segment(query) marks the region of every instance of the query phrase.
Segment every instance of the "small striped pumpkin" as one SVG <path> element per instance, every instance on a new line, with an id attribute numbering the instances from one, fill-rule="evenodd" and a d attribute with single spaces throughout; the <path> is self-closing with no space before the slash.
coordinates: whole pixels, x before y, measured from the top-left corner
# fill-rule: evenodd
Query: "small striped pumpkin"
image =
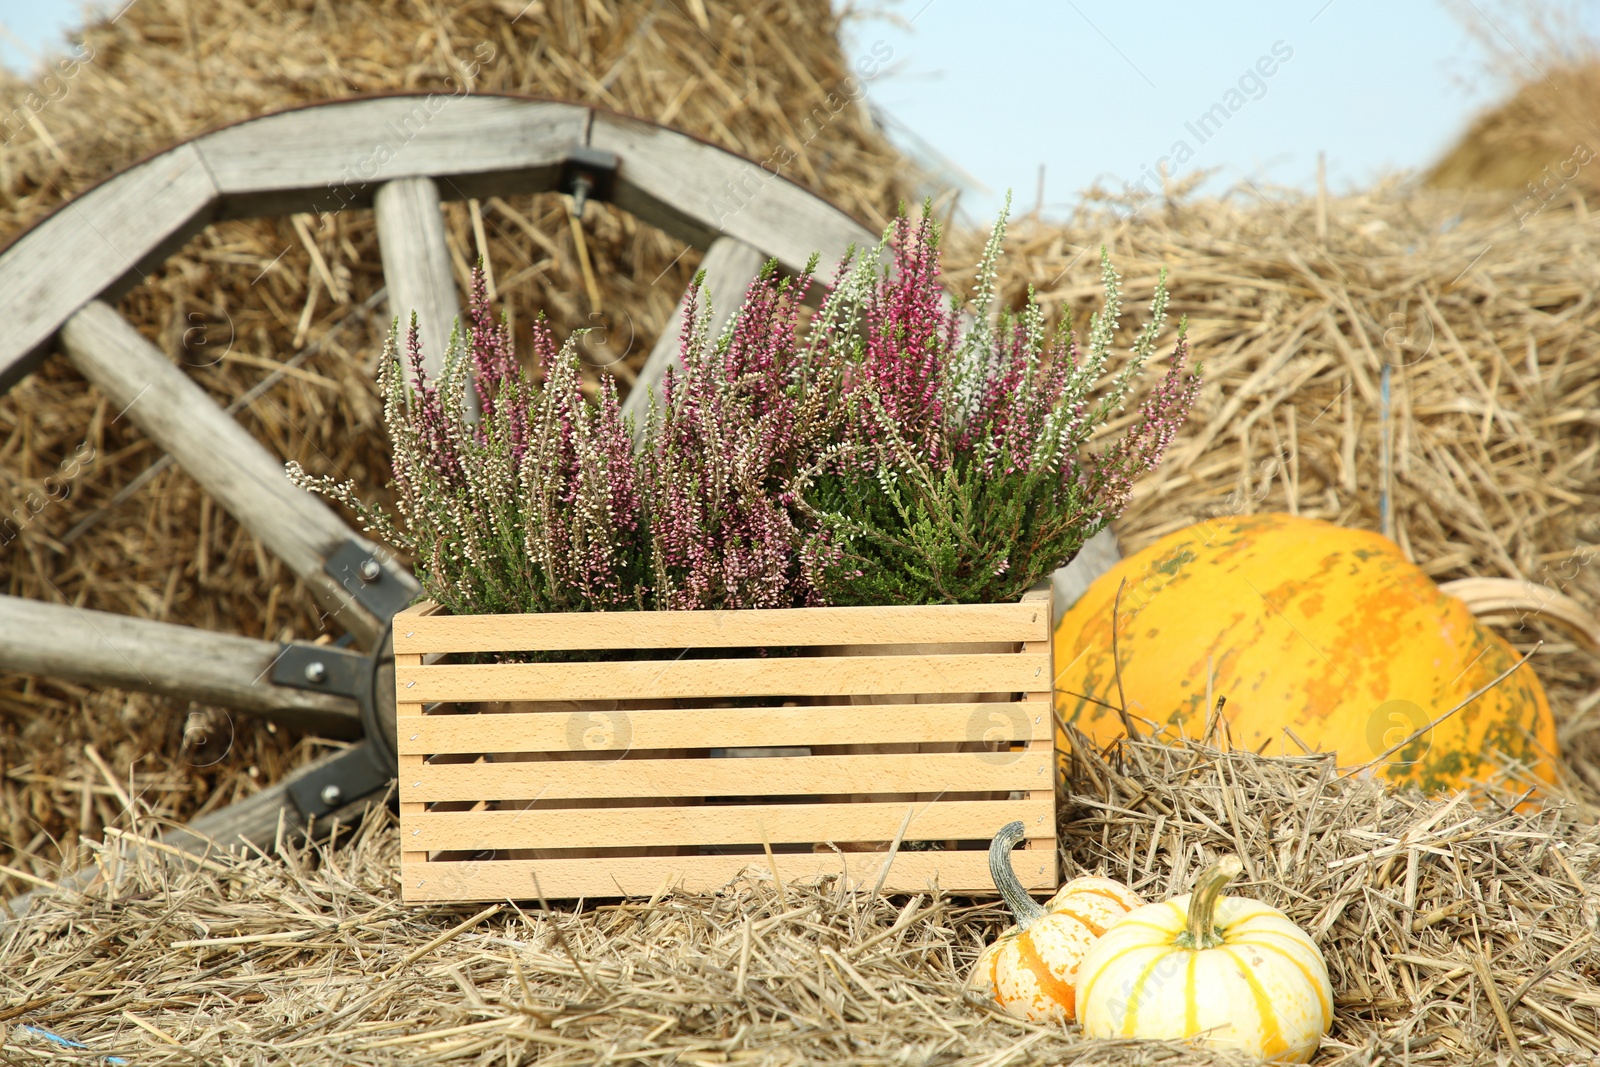
<path id="1" fill-rule="evenodd" d="M 1228 857 L 1199 875 L 1192 893 L 1130 912 L 1091 947 L 1081 962 L 1076 990 L 1084 1035 L 1102 1038 L 1188 1039 L 1210 1047 L 1239 1051 L 1265 1060 L 1309 1062 L 1332 1021 L 1332 993 L 1324 957 L 1308 935 L 1278 910 L 1249 898 L 1220 896 L 1223 888 L 1241 869 L 1237 857 Z"/>
<path id="2" fill-rule="evenodd" d="M 1010 865 L 1010 850 L 1024 838 L 1024 826 L 1020 821 L 1005 825 L 992 841 L 988 860 L 995 883 L 1017 921 L 980 955 L 969 978 L 967 989 L 989 998 L 1010 1015 L 1033 1021 L 1072 1021 L 1075 1016 L 1075 980 L 1083 954 L 1115 921 L 1144 904 L 1141 898 L 1119 882 L 1094 876 L 1073 879 L 1042 907 L 1026 894 Z"/>

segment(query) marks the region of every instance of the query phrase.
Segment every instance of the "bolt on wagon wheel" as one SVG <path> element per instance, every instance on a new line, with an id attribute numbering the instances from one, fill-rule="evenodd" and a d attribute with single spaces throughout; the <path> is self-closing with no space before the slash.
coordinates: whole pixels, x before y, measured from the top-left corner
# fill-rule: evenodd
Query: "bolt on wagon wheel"
<path id="1" fill-rule="evenodd" d="M 417 94 L 345 99 L 257 117 L 189 140 L 107 179 L 16 237 L 0 254 L 0 393 L 8 390 L 56 350 L 302 582 L 346 636 L 340 645 L 268 641 L 14 596 L 0 596 L 0 670 L 216 705 L 357 743 L 228 808 L 203 816 L 166 840 L 192 850 L 239 841 L 272 842 L 280 824 L 356 814 L 385 790 L 395 768 L 389 620 L 418 595 L 417 583 L 384 548 L 355 532 L 325 503 L 289 482 L 281 462 L 111 305 L 205 226 L 230 219 L 363 209 L 374 211 L 385 286 L 390 315 L 417 315 L 429 370 L 437 373 L 459 302 L 440 207 L 441 200 L 556 192 L 610 203 L 703 252 L 716 331 L 769 258 L 795 273 L 817 252 L 825 270 L 851 246 L 870 247 L 876 237 L 829 203 L 744 158 L 661 126 L 578 105 L 491 94 L 457 97 Z M 675 358 L 683 301 L 638 375 L 624 410 L 642 415 L 647 392 Z"/>

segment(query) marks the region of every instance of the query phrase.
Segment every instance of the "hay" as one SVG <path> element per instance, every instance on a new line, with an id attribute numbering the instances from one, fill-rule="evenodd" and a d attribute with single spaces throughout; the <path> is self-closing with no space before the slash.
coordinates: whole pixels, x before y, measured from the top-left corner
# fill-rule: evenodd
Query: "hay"
<path id="1" fill-rule="evenodd" d="M 764 159 L 783 144 L 795 152 L 794 177 L 876 227 L 895 209 L 906 170 L 860 108 L 848 107 L 818 130 L 804 120 L 854 69 L 837 42 L 837 19 L 824 0 L 775 0 L 754 10 L 732 0 L 619 6 L 579 0 L 372 1 L 355 3 L 145 0 L 85 34 L 94 54 L 0 152 L 0 242 L 75 192 L 137 159 L 211 126 L 306 101 L 388 89 L 437 90 L 477 61 L 474 91 L 515 91 L 586 102 L 658 120 Z M 271 639 L 315 639 L 324 632 L 318 607 L 300 584 L 60 359 L 54 359 L 0 400 L 0 515 L 9 515 L 85 442 L 95 451 L 67 501 L 46 507 L 0 555 L 0 592 Z M 373 375 L 388 316 L 371 298 L 383 283 L 370 212 L 361 210 L 308 226 L 293 218 L 220 224 L 204 231 L 121 302 L 121 309 L 225 406 L 261 389 L 237 416 L 277 456 L 378 489 L 389 477 Z M 228 711 L 9 675 L 0 676 L 0 861 L 40 876 L 77 859 L 79 834 L 96 837 L 121 811 L 83 746 L 94 744 L 126 786 L 160 800 L 164 812 L 184 819 L 252 792 L 327 749 L 319 743 L 230 718 Z M 608 324 L 599 364 L 622 355 L 639 367 L 701 256 L 605 204 L 589 209 L 587 241 L 607 318 L 593 319 L 561 199 L 551 195 L 446 205 L 451 248 L 460 274 L 480 253 L 488 256 L 502 304 L 522 330 L 542 312 L 560 333 Z M 209 723 L 208 744 L 184 746 L 186 726 Z M 0 75 L 0 98 L 23 103 L 25 87 Z M 0 894 L 25 887 L 4 877 Z"/>
<path id="2" fill-rule="evenodd" d="M 1569 204 L 1600 191 L 1600 168 L 1594 157 L 1600 150 L 1600 134 L 1591 117 L 1600 98 L 1600 47 L 1583 4 L 1554 0 L 1447 0 L 1446 4 L 1484 58 L 1484 76 L 1507 87 L 1501 100 L 1475 116 L 1454 144 L 1425 172 L 1423 181 L 1439 189 L 1501 190 L 1509 194 L 1507 205 L 1514 217 L 1541 210 L 1549 203 Z"/>
<path id="3" fill-rule="evenodd" d="M 1593 196 L 1600 187 L 1600 141 L 1590 117 L 1600 96 L 1600 63 L 1590 61 L 1554 69 L 1517 87 L 1510 99 L 1476 116 L 1458 141 L 1424 174 L 1425 182 L 1440 189 L 1487 189 L 1507 191 L 1509 208 L 1515 217 L 1540 208 L 1547 201 L 1570 203 L 1574 196 Z"/>
<path id="4" fill-rule="evenodd" d="M 998 906 L 929 893 L 895 898 L 841 892 L 833 879 L 775 885 L 759 862 L 724 892 L 549 911 L 539 907 L 405 909 L 396 903 L 397 834 L 387 814 L 370 820 L 339 850 L 285 848 L 282 858 L 216 855 L 177 872 L 125 835 L 96 851 L 106 879 L 83 896 L 45 900 L 0 946 L 11 1063 L 51 1059 L 46 1040 L 14 1025 L 25 1022 L 142 1066 L 169 1063 L 419 1063 L 1132 1064 L 1234 1062 L 1174 1045 L 1083 1041 L 1073 1029 L 1019 1023 L 963 998 L 959 986 L 973 957 L 1004 923 Z M 1392 795 L 1370 778 L 1338 778 L 1325 758 L 1271 759 L 1195 746 L 1135 745 L 1108 762 L 1079 737 L 1063 819 L 1068 867 L 1125 880 L 1150 899 L 1177 892 L 1216 855 L 1241 850 L 1249 866 L 1237 890 L 1280 906 L 1323 945 L 1336 991 L 1336 1022 L 1318 1064 L 1578 1064 L 1600 1055 L 1600 831 L 1562 807 L 1518 813 L 1509 797 L 1483 804 Z"/>

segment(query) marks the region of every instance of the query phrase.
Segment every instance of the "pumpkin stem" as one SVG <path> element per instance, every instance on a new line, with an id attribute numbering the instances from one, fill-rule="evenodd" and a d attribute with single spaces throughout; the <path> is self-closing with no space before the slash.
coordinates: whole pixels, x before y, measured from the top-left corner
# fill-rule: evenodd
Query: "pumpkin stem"
<path id="1" fill-rule="evenodd" d="M 994 883 L 1020 926 L 1025 928 L 1046 914 L 1045 909 L 1027 894 L 1016 875 L 1010 860 L 1010 851 L 1025 838 L 1025 827 L 1022 821 L 1014 821 L 1002 827 L 992 840 L 989 852 L 989 865 Z"/>
<path id="2" fill-rule="evenodd" d="M 1242 864 L 1237 856 L 1227 856 L 1201 873 L 1194 882 L 1188 905 L 1186 931 L 1177 938 L 1178 946 L 1193 949 L 1213 948 L 1224 942 L 1215 925 L 1214 913 L 1226 885 L 1242 871 Z"/>

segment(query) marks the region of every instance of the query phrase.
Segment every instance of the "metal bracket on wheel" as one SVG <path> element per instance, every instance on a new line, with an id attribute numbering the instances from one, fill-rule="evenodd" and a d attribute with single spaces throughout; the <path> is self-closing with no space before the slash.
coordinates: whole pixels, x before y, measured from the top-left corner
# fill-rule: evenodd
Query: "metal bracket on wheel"
<path id="1" fill-rule="evenodd" d="M 415 594 L 384 566 L 373 552 L 352 541 L 347 541 L 330 555 L 324 565 L 324 571 L 343 587 L 358 604 L 381 622 L 388 620 L 409 605 Z"/>
<path id="2" fill-rule="evenodd" d="M 326 645 L 285 644 L 274 664 L 271 679 L 274 684 L 295 688 L 332 692 L 354 698 L 359 708 L 364 739 L 335 759 L 287 785 L 287 793 L 304 818 L 321 816 L 384 788 L 396 772 L 392 701 L 384 701 L 380 711 L 380 696 L 393 693 L 393 657 L 390 631 L 386 625 L 372 653 L 357 653 Z"/>
<path id="3" fill-rule="evenodd" d="M 319 817 L 385 787 L 394 775 L 393 769 L 381 766 L 375 747 L 370 740 L 364 740 L 353 745 L 337 758 L 288 784 L 287 791 L 304 818 Z"/>
<path id="4" fill-rule="evenodd" d="M 295 643 L 283 645 L 272 669 L 271 680 L 274 685 L 333 693 L 361 700 L 371 672 L 371 661 L 368 655 L 342 650 L 329 645 L 314 645 Z"/>

